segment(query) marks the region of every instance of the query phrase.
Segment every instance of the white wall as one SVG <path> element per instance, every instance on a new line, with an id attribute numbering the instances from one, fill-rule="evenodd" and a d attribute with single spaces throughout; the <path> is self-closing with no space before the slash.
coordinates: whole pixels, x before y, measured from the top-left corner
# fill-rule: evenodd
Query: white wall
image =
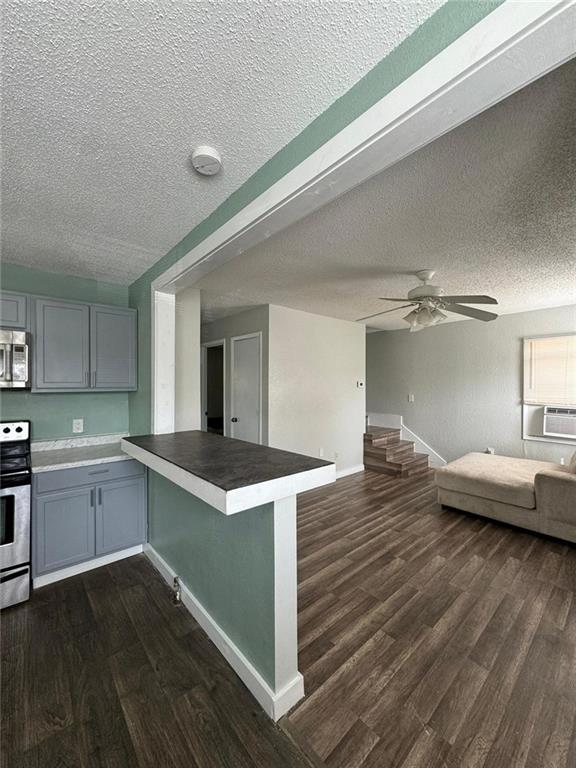
<path id="1" fill-rule="evenodd" d="M 176 329 L 175 344 L 176 348 L 175 363 L 175 431 L 201 429 L 200 348 L 200 290 L 189 288 L 179 292 L 176 296 Z"/>
<path id="2" fill-rule="evenodd" d="M 365 379 L 365 326 L 354 323 L 271 305 L 269 335 L 269 442 L 271 446 L 317 457 L 322 454 L 328 460 L 335 460 L 339 472 L 360 467 L 363 463 L 363 435 L 365 423 L 365 388 L 357 388 L 357 382 Z"/>
<path id="3" fill-rule="evenodd" d="M 576 331 L 576 305 L 503 316 L 492 322 L 462 321 L 411 333 L 406 330 L 372 333 L 367 335 L 367 411 L 401 415 L 408 427 L 446 459 L 451 460 L 471 451 L 482 451 L 491 445 L 499 454 L 557 461 L 562 457 L 568 458 L 575 449 L 570 446 L 522 440 L 522 427 L 523 337 Z M 415 403 L 407 403 L 408 393 L 415 394 Z"/>

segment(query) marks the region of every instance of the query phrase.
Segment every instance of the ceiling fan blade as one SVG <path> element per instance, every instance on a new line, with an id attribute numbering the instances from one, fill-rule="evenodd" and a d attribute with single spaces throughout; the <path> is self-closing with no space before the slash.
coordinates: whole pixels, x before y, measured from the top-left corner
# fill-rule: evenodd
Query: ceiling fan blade
<path id="1" fill-rule="evenodd" d="M 383 300 L 395 302 L 403 302 L 407 301 L 407 298 L 402 299 L 398 298 L 380 297 L 379 296 L 380 300 Z"/>
<path id="2" fill-rule="evenodd" d="M 499 316 L 494 313 L 488 312 L 471 307 L 464 306 L 457 304 L 448 304 L 443 308 L 447 311 L 466 316 L 479 320 L 486 321 L 490 321 L 495 319 Z"/>
<path id="3" fill-rule="evenodd" d="M 376 313 L 368 316 L 357 319 L 356 322 L 359 322 L 375 317 L 409 307 L 416 306 L 413 302 L 405 305 L 401 307 L 396 307 L 392 309 L 381 312 Z"/>
<path id="4" fill-rule="evenodd" d="M 440 296 L 441 300 L 448 303 L 480 304 L 498 304 L 497 300 L 491 297 L 484 295 L 451 295 L 449 296 Z"/>

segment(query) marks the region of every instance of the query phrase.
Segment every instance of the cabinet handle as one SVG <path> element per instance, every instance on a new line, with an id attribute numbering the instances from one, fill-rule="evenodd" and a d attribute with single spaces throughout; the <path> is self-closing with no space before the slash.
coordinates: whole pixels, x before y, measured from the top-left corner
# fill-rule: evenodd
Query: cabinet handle
<path id="1" fill-rule="evenodd" d="M 97 373 L 95 369 L 92 373 L 92 385 L 91 383 L 92 388 L 95 388 L 96 386 L 96 377 Z"/>
<path id="2" fill-rule="evenodd" d="M 101 506 L 102 506 L 102 488 L 99 488 L 98 491 L 98 505 Z"/>
<path id="3" fill-rule="evenodd" d="M 103 470 L 98 470 L 90 471 L 89 474 L 90 475 L 106 474 L 107 473 L 111 470 L 107 469 L 101 469 Z"/>
<path id="4" fill-rule="evenodd" d="M 91 489 L 90 494 L 90 505 L 93 509 L 94 505 L 95 495 L 95 490 L 93 489 Z"/>
<path id="5" fill-rule="evenodd" d="M 89 372 L 87 369 L 84 374 L 84 378 L 85 386 L 88 387 L 90 386 L 89 379 Z"/>

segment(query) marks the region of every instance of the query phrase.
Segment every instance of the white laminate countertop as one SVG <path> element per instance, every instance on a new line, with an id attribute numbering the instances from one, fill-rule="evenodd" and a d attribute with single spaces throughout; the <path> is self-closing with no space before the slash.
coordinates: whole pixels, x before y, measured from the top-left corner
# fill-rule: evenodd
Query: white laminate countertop
<path id="1" fill-rule="evenodd" d="M 64 448 L 59 449 L 32 451 L 31 458 L 33 473 L 59 470 L 94 464 L 108 463 L 123 460 L 128 460 L 132 458 L 123 451 L 119 441 L 112 443 Z"/>

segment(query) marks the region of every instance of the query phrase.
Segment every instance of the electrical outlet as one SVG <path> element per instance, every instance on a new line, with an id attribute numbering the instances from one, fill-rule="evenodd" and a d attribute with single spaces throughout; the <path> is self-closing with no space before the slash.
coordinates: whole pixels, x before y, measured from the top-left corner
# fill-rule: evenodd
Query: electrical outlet
<path id="1" fill-rule="evenodd" d="M 84 421 L 83 417 L 78 419 L 74 419 L 73 422 L 73 433 L 77 434 L 79 433 L 83 433 L 84 429 Z"/>
<path id="2" fill-rule="evenodd" d="M 410 403 L 414 403 L 415 399 L 415 398 L 414 394 L 410 393 L 409 393 L 407 397 L 408 402 Z"/>
<path id="3" fill-rule="evenodd" d="M 318 455 L 321 459 L 324 455 L 324 450 L 322 446 L 318 451 Z"/>

